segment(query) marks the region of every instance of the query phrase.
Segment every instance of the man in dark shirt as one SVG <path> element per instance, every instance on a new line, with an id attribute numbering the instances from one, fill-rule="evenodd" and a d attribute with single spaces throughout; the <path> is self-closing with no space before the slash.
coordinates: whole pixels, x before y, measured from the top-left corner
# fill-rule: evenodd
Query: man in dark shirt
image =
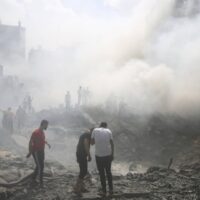
<path id="1" fill-rule="evenodd" d="M 33 180 L 34 182 L 36 178 L 38 174 L 39 175 L 40 181 L 40 185 L 42 188 L 43 184 L 43 178 L 44 160 L 45 156 L 44 155 L 45 144 L 47 144 L 49 148 L 51 147 L 47 142 L 45 139 L 44 129 L 45 130 L 46 130 L 48 126 L 48 121 L 46 120 L 42 120 L 39 128 L 34 131 L 31 136 L 29 144 L 29 152 L 27 155 L 27 159 L 32 154 L 33 157 L 36 165 L 36 167 L 33 174 Z"/>
<path id="2" fill-rule="evenodd" d="M 79 164 L 80 171 L 79 176 L 77 180 L 76 185 L 74 187 L 74 192 L 79 193 L 86 191 L 85 190 L 83 180 L 86 175 L 88 172 L 88 161 L 91 161 L 90 150 L 90 142 L 91 134 L 93 129 L 91 129 L 91 130 L 84 133 L 80 136 L 79 141 L 77 147 L 76 155 L 78 164 Z"/>

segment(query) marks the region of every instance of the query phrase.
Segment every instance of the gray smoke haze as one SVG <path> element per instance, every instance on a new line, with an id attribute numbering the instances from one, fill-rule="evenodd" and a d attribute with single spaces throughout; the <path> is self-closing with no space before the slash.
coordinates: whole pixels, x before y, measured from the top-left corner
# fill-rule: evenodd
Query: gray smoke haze
<path id="1" fill-rule="evenodd" d="M 32 48 L 37 48 L 40 44 L 48 54 L 47 59 L 39 59 L 35 61 L 35 65 L 21 67 L 14 70 L 10 68 L 10 72 L 16 73 L 26 81 L 34 98 L 34 104 L 38 109 L 44 107 L 55 106 L 63 102 L 67 90 L 71 91 L 75 102 L 79 85 L 89 87 L 92 93 L 92 104 L 100 104 L 111 98 L 117 98 L 117 101 L 123 101 L 136 112 L 149 113 L 157 111 L 166 112 L 175 112 L 181 114 L 198 114 L 200 110 L 200 71 L 199 67 L 200 61 L 198 54 L 200 46 L 200 13 L 198 12 L 199 0 L 182 1 L 170 0 L 98 0 L 89 0 L 83 1 L 73 0 L 0 0 L 0 18 L 4 24 L 15 24 L 21 19 L 22 25 L 26 27 L 27 53 Z"/>

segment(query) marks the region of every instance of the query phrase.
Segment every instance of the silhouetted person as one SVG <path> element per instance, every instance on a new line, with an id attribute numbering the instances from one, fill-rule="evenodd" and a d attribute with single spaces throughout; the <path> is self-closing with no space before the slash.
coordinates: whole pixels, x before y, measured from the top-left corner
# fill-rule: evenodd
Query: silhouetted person
<path id="1" fill-rule="evenodd" d="M 112 132 L 107 127 L 107 123 L 105 122 L 101 122 L 100 127 L 93 130 L 91 138 L 91 143 L 92 145 L 95 144 L 95 152 L 96 162 L 97 168 L 99 172 L 102 189 L 101 195 L 104 196 L 106 196 L 106 175 L 107 177 L 109 189 L 109 194 L 112 195 L 113 193 L 113 184 L 112 179 L 111 166 L 114 156 L 114 146 Z"/>
<path id="2" fill-rule="evenodd" d="M 79 141 L 77 147 L 76 155 L 78 164 L 79 164 L 80 171 L 79 176 L 77 180 L 75 187 L 74 185 L 74 190 L 75 192 L 80 194 L 82 192 L 86 191 L 83 180 L 86 175 L 88 172 L 88 161 L 91 161 L 90 151 L 90 147 L 91 133 L 93 129 L 91 129 L 91 130 L 84 133 L 80 136 Z"/>
<path id="3" fill-rule="evenodd" d="M 3 111 L 3 115 L 2 124 L 3 128 L 8 131 L 12 134 L 13 132 L 13 123 L 14 113 L 13 115 L 12 110 L 10 106 L 6 111 Z"/>
<path id="4" fill-rule="evenodd" d="M 78 107 L 81 105 L 82 101 L 82 87 L 80 86 L 78 90 L 78 104 L 77 102 Z"/>
<path id="5" fill-rule="evenodd" d="M 25 110 L 20 106 L 19 106 L 16 112 L 16 117 L 17 127 L 19 130 L 23 127 L 25 122 L 26 114 Z"/>
<path id="6" fill-rule="evenodd" d="M 67 94 L 65 96 L 65 107 L 67 111 L 69 111 L 71 106 L 71 96 L 69 91 L 67 91 Z"/>
<path id="7" fill-rule="evenodd" d="M 23 103 L 23 109 L 27 112 L 31 112 L 33 108 L 32 107 L 32 99 L 30 95 L 28 95 L 24 98 Z"/>
<path id="8" fill-rule="evenodd" d="M 3 67 L 4 66 L 0 65 L 0 78 L 4 77 L 3 76 Z"/>
<path id="9" fill-rule="evenodd" d="M 48 121 L 46 120 L 42 120 L 39 128 L 34 131 L 31 136 L 29 144 L 29 153 L 27 154 L 27 158 L 31 156 L 29 155 L 32 155 L 34 159 L 36 165 L 32 179 L 34 183 L 36 180 L 37 175 L 39 175 L 40 185 L 42 188 L 43 184 L 43 172 L 44 168 L 45 150 L 45 144 L 47 144 L 49 148 L 51 147 L 47 142 L 45 139 L 44 129 L 45 130 L 46 130 L 48 126 Z"/>
<path id="10" fill-rule="evenodd" d="M 32 109 L 32 99 L 30 95 L 27 96 L 27 101 L 28 111 L 30 112 Z"/>

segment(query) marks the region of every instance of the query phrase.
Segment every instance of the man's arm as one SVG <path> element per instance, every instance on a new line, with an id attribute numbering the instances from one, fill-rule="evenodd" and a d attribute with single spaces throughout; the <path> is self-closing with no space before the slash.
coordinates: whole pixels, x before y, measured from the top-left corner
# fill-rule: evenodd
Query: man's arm
<path id="1" fill-rule="evenodd" d="M 112 160 L 114 160 L 114 144 L 112 139 L 110 139 L 111 148 L 111 152 Z"/>
<path id="2" fill-rule="evenodd" d="M 90 149 L 90 145 L 89 140 L 85 138 L 84 141 L 84 148 L 88 158 L 88 161 L 91 161 Z"/>
<path id="3" fill-rule="evenodd" d="M 94 138 L 91 138 L 91 143 L 90 141 L 91 145 L 93 145 L 95 144 L 95 142 Z"/>
<path id="4" fill-rule="evenodd" d="M 45 143 L 49 148 L 50 150 L 51 146 L 46 140 Z"/>
<path id="5" fill-rule="evenodd" d="M 93 129 L 91 136 L 91 139 L 90 144 L 93 145 L 95 144 L 94 134 L 95 135 L 94 130 Z"/>

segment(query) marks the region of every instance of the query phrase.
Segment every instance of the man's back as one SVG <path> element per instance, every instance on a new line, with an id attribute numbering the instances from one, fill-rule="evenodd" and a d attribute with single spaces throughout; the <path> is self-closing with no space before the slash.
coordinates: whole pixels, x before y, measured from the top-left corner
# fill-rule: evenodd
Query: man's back
<path id="1" fill-rule="evenodd" d="M 44 150 L 45 146 L 45 136 L 43 131 L 39 129 L 36 129 L 32 134 L 31 138 L 32 140 L 32 150 L 35 151 L 39 151 Z"/>
<path id="2" fill-rule="evenodd" d="M 77 155 L 77 156 L 81 156 L 86 157 L 87 155 L 87 153 L 84 146 L 84 140 L 87 139 L 89 144 L 90 142 L 90 137 L 91 137 L 90 133 L 86 133 L 88 132 L 84 133 L 80 136 L 79 141 L 77 147 L 77 153 L 76 151 Z"/>
<path id="3" fill-rule="evenodd" d="M 106 196 L 106 178 L 107 178 L 109 189 L 109 193 L 112 194 L 113 194 L 113 189 L 112 176 L 111 167 L 112 161 L 114 157 L 114 146 L 112 133 L 107 127 L 107 123 L 105 122 L 101 122 L 100 127 L 93 130 L 91 138 L 91 143 L 92 145 L 95 144 L 95 156 L 96 160 L 97 168 L 99 172 L 101 183 L 102 189 L 102 193 L 100 193 L 104 196 Z"/>
<path id="4" fill-rule="evenodd" d="M 112 132 L 107 128 L 99 127 L 101 128 L 95 128 L 92 133 L 92 137 L 95 141 L 95 152 L 96 156 L 106 156 L 111 155 L 111 149 L 110 140 L 114 139 L 112 137 Z"/>

